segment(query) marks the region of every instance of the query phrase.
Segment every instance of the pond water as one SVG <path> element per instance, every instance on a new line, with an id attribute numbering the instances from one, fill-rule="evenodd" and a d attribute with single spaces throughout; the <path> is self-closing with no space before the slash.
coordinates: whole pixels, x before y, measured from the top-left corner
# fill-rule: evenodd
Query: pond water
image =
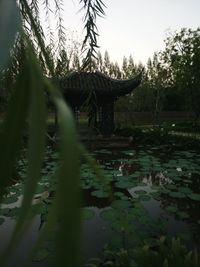
<path id="1" fill-rule="evenodd" d="M 179 236 L 184 244 L 190 248 L 200 247 L 200 152 L 193 150 L 175 149 L 173 145 L 151 146 L 146 145 L 132 148 L 126 150 L 116 149 L 109 150 L 103 149 L 91 152 L 98 162 L 100 170 L 106 178 L 102 181 L 98 179 L 87 162 L 82 162 L 80 187 L 82 188 L 83 212 L 81 251 L 83 261 L 90 257 L 97 256 L 106 244 L 113 249 L 120 247 L 125 248 L 146 244 L 153 247 L 156 239 L 163 235 Z M 37 238 L 37 234 L 45 221 L 46 214 L 52 198 L 53 192 L 48 182 L 48 176 L 55 172 L 58 166 L 58 154 L 48 149 L 46 155 L 46 163 L 43 170 L 43 176 L 34 199 L 35 204 L 40 203 L 40 208 L 26 236 L 19 246 L 14 256 L 15 266 L 22 261 Z M 5 198 L 0 210 L 0 228 L 1 240 L 0 251 L 8 240 L 15 223 L 15 218 L 18 214 L 23 185 L 21 183 L 10 186 L 9 193 Z M 46 260 L 53 249 L 51 245 L 46 247 L 34 261 L 31 266 L 49 266 Z M 26 168 L 26 160 L 19 162 L 20 174 L 23 178 Z"/>

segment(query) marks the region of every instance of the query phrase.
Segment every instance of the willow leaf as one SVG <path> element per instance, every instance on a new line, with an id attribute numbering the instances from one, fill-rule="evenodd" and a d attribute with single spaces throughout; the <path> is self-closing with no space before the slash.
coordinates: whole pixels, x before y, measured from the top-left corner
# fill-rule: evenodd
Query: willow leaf
<path id="1" fill-rule="evenodd" d="M 12 47 L 14 43 L 17 31 L 19 30 L 20 22 L 19 10 L 15 0 L 0 0 L 0 68 L 6 66 L 9 60 L 10 54 L 10 50 Z"/>
<path id="2" fill-rule="evenodd" d="M 29 72 L 27 76 L 28 80 L 23 89 L 26 91 L 30 91 L 29 120 L 29 131 L 28 154 L 28 169 L 27 176 L 23 198 L 21 207 L 19 217 L 17 221 L 9 244 L 2 258 L 2 263 L 6 262 L 6 261 L 20 239 L 30 222 L 30 218 L 28 215 L 30 214 L 32 202 L 32 199 L 36 190 L 38 181 L 39 181 L 44 153 L 45 136 L 46 114 L 45 104 L 44 87 L 42 75 L 33 55 L 30 49 L 29 49 L 27 54 L 27 58 L 30 65 L 28 67 Z"/>
<path id="3" fill-rule="evenodd" d="M 77 266 L 77 257 L 79 246 L 80 218 L 80 204 L 79 181 L 79 153 L 76 130 L 75 129 L 75 124 L 73 116 L 70 110 L 62 97 L 54 97 L 54 101 L 57 108 L 58 115 L 59 129 L 61 140 L 60 145 L 62 161 L 62 164 L 58 178 L 58 185 L 56 195 L 57 209 L 57 213 L 60 225 L 57 237 L 56 266 L 72 266 L 70 267 Z"/>
<path id="4" fill-rule="evenodd" d="M 1 172 L 0 195 L 1 198 L 6 186 L 10 183 L 14 167 L 21 145 L 21 143 L 26 123 L 27 113 L 29 98 L 29 92 L 26 87 L 28 80 L 28 71 L 26 66 L 24 66 L 20 73 L 18 77 L 8 109 L 7 115 L 3 124 L 0 139 L 0 168 Z"/>

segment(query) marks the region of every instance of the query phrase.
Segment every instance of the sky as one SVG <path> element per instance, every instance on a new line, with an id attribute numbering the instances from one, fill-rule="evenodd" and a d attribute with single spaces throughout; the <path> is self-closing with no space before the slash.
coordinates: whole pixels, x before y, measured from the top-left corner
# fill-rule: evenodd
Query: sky
<path id="1" fill-rule="evenodd" d="M 140 60 L 144 65 L 149 57 L 153 56 L 154 52 L 159 51 L 164 49 L 164 40 L 166 37 L 167 31 L 172 31 L 179 30 L 184 27 L 195 29 L 200 26 L 200 0 L 103 0 L 107 8 L 105 9 L 106 15 L 104 18 L 98 18 L 97 24 L 100 35 L 98 41 L 100 48 L 103 54 L 107 50 L 112 61 L 117 61 L 121 63 L 124 56 L 129 57 L 130 53 L 133 57 L 134 61 L 138 63 Z M 84 37 L 82 16 L 83 18 L 83 12 L 78 12 L 81 6 L 78 0 L 64 0 L 64 26 L 71 31 L 76 31 L 78 36 Z"/>

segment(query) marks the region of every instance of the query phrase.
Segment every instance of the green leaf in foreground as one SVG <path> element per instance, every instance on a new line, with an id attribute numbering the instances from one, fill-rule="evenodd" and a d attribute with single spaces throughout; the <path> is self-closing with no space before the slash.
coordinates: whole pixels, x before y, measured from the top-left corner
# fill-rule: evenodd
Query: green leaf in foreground
<path id="1" fill-rule="evenodd" d="M 12 177 L 14 167 L 21 145 L 22 138 L 26 123 L 27 114 L 29 99 L 29 91 L 27 88 L 27 84 L 29 84 L 29 78 L 27 66 L 25 65 L 21 70 L 18 76 L 15 87 L 13 91 L 5 120 L 3 123 L 0 136 L 0 167 L 1 173 L 0 194 L 0 198 L 1 198 L 6 186 L 8 186 Z"/>
<path id="2" fill-rule="evenodd" d="M 1 0 L 0 3 L 0 68 L 4 68 L 8 63 L 10 56 L 10 51 L 14 43 L 17 32 L 19 31 L 20 21 L 19 9 L 17 5 L 15 0 Z"/>
<path id="3" fill-rule="evenodd" d="M 21 105 L 25 105 L 29 102 L 29 129 L 28 152 L 28 167 L 27 176 L 23 198 L 19 216 L 7 249 L 1 261 L 7 260 L 9 253 L 15 248 L 16 244 L 20 239 L 23 234 L 25 229 L 30 222 L 30 215 L 32 200 L 37 187 L 37 184 L 40 178 L 43 158 L 44 157 L 45 139 L 46 117 L 46 104 L 44 86 L 42 74 L 41 70 L 39 66 L 36 61 L 31 45 L 29 44 L 26 51 L 24 56 L 25 64 L 23 71 L 22 81 L 23 83 L 18 85 L 17 89 L 20 91 L 30 92 L 30 102 L 26 99 L 23 98 Z M 21 114 L 25 120 L 24 114 Z M 15 141 L 19 143 L 19 140 L 15 140 Z M 11 117 L 11 122 L 13 119 Z M 13 151 L 13 148 L 10 150 Z"/>

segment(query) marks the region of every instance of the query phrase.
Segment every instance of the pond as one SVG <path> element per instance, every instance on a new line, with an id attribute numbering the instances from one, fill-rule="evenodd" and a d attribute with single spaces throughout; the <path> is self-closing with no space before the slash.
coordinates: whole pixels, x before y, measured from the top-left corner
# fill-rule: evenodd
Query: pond
<path id="1" fill-rule="evenodd" d="M 179 236 L 184 244 L 189 248 L 200 247 L 200 153 L 195 150 L 174 149 L 173 145 L 145 146 L 139 145 L 126 150 L 118 149 L 106 149 L 96 150 L 91 153 L 98 163 L 101 171 L 104 175 L 104 180 L 98 180 L 88 163 L 83 161 L 81 167 L 81 177 L 80 186 L 82 190 L 82 229 L 81 248 L 82 262 L 87 261 L 87 257 L 95 257 L 101 252 L 105 245 L 113 249 L 118 248 L 127 248 L 147 244 L 153 247 L 157 238 L 164 235 L 171 236 Z M 20 265 L 24 256 L 35 242 L 37 234 L 44 224 L 48 209 L 54 194 L 52 187 L 49 183 L 49 176 L 55 172 L 58 166 L 58 153 L 54 152 L 48 147 L 46 154 L 46 162 L 43 169 L 43 175 L 34 199 L 34 204 L 39 206 L 31 226 L 16 252 L 15 259 L 15 266 Z M 23 189 L 23 183 L 16 183 L 9 188 L 9 193 L 4 199 L 0 211 L 0 228 L 1 240 L 0 251 L 4 247 L 14 226 L 16 217 L 18 213 Z M 54 250 L 50 240 L 35 258 L 31 266 L 49 266 L 48 258 Z M 26 170 L 26 160 L 19 160 L 19 175 L 24 178 Z"/>

